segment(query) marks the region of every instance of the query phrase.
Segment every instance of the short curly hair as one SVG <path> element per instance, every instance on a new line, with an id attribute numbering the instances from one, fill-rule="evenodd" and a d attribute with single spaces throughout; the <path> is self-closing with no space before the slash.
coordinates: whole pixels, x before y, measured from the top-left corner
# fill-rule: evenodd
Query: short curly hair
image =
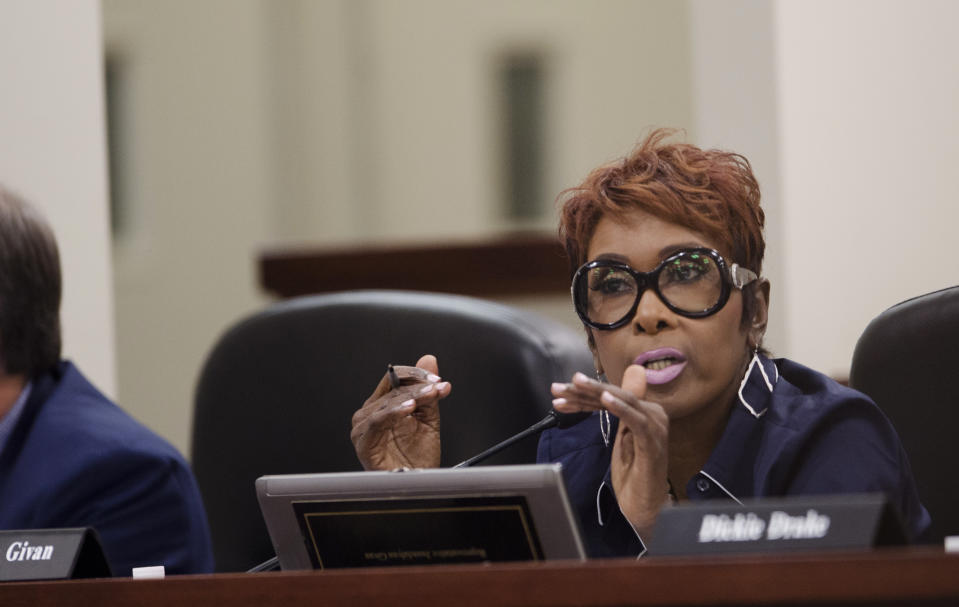
<path id="1" fill-rule="evenodd" d="M 601 218 L 606 215 L 617 216 L 639 209 L 659 218 L 699 232 L 721 244 L 724 254 L 733 256 L 731 260 L 761 275 L 765 244 L 763 233 L 765 216 L 760 204 L 760 189 L 747 159 L 739 154 L 720 150 L 705 150 L 689 144 L 665 141 L 677 133 L 675 129 L 655 129 L 626 157 L 593 170 L 582 183 L 561 193 L 559 199 L 562 204 L 559 232 L 566 249 L 570 266 L 570 278 L 585 261 L 590 241 Z M 748 323 L 754 313 L 752 297 L 744 297 L 743 324 Z"/>
<path id="2" fill-rule="evenodd" d="M 62 287 L 58 248 L 51 228 L 39 211 L 10 191 L 0 186 L 0 369 L 7 374 L 21 374 L 32 377 L 53 367 L 58 363 L 61 351 L 61 336 L 59 312 Z"/>

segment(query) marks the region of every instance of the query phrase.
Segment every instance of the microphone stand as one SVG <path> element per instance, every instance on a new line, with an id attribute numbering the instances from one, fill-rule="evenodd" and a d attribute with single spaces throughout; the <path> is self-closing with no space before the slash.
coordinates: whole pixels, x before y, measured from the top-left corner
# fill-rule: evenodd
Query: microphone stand
<path id="1" fill-rule="evenodd" d="M 579 422 L 589 416 L 591 412 L 585 412 L 569 414 L 563 414 L 551 409 L 544 418 L 532 426 L 476 455 L 453 466 L 454 469 L 472 466 L 496 454 L 514 444 L 528 437 L 539 433 L 549 428 L 556 427 L 566 428 Z"/>

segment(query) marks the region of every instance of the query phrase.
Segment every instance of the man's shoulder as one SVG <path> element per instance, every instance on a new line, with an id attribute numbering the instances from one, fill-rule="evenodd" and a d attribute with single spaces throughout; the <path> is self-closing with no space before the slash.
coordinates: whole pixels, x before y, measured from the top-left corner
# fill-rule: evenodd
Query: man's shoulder
<path id="1" fill-rule="evenodd" d="M 63 452 L 73 459 L 84 457 L 106 458 L 135 456 L 173 459 L 183 461 L 181 454 L 164 439 L 131 416 L 95 387 L 72 363 L 64 362 L 60 366 L 55 380 L 43 402 L 35 404 L 38 408 L 24 448 L 39 448 L 49 457 L 58 452 Z"/>

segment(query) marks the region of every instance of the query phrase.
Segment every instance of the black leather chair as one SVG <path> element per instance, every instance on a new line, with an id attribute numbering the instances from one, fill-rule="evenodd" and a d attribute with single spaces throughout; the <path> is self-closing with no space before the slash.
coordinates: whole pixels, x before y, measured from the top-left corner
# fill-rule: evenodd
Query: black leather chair
<path id="1" fill-rule="evenodd" d="M 870 396 L 890 418 L 901 439 L 913 469 L 921 499 L 932 517 L 932 541 L 940 542 L 945 535 L 959 534 L 959 485 L 950 475 L 959 461 L 959 442 L 956 438 L 956 429 L 959 425 L 959 294 L 958 286 L 911 298 L 890 308 L 870 322 L 856 345 L 850 372 L 850 385 Z"/>
<path id="2" fill-rule="evenodd" d="M 255 497 L 254 480 L 261 475 L 361 470 L 349 438 L 352 413 L 364 402 L 385 372 L 387 363 L 412 364 L 425 352 L 437 355 L 441 376 L 453 383 L 453 391 L 441 408 L 443 466 L 454 465 L 539 421 L 551 409 L 550 382 L 567 380 L 576 370 L 592 373 L 593 364 L 582 333 L 528 312 L 482 300 L 459 296 L 397 291 L 357 291 L 297 298 L 273 305 L 229 329 L 213 348 L 201 372 L 195 396 L 192 462 L 208 512 L 218 571 L 243 571 L 274 555 Z M 535 460 L 536 441 L 533 437 L 482 463 L 487 464 L 526 463 Z"/>

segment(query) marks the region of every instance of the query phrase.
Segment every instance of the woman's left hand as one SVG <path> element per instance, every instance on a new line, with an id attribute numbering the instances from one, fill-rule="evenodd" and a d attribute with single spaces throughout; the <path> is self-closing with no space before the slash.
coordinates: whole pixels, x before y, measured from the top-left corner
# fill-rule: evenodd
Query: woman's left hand
<path id="1" fill-rule="evenodd" d="M 659 512 L 669 501 L 667 473 L 668 465 L 668 442 L 669 422 L 665 411 L 659 404 L 643 400 L 646 392 L 645 368 L 633 364 L 625 371 L 622 387 L 600 382 L 582 374 L 574 376 L 572 384 L 554 384 L 552 394 L 558 397 L 553 406 L 560 412 L 569 413 L 585 410 L 606 410 L 620 419 L 611 460 L 611 478 L 620 509 L 642 538 L 648 539 Z"/>

